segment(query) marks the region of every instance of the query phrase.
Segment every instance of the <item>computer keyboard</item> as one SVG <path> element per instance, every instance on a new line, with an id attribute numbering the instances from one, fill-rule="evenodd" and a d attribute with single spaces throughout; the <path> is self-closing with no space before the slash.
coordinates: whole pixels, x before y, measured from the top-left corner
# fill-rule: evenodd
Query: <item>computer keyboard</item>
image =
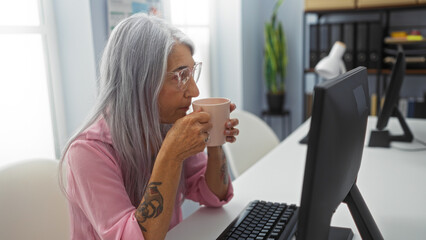
<path id="1" fill-rule="evenodd" d="M 263 239 L 268 240 L 277 240 L 290 239 L 295 234 L 297 226 L 297 221 L 299 208 L 295 205 L 288 205 L 284 203 L 275 203 L 256 200 L 257 201 L 252 201 L 222 233 L 216 240 L 239 240 L 243 239 L 248 240 L 259 240 Z"/>

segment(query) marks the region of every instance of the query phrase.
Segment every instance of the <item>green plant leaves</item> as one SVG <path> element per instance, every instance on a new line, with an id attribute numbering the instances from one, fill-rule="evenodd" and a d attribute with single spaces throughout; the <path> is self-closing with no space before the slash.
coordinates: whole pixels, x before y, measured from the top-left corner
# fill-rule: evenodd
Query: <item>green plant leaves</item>
<path id="1" fill-rule="evenodd" d="M 282 4 L 283 0 L 278 0 L 274 8 L 274 11 L 270 22 L 265 23 L 264 36 L 265 34 L 264 61 L 264 70 L 266 85 L 268 92 L 273 93 L 277 93 L 284 92 L 285 88 L 284 81 L 286 73 L 287 60 L 286 47 L 286 40 L 281 21 L 276 24 L 276 14 L 279 7 Z"/>

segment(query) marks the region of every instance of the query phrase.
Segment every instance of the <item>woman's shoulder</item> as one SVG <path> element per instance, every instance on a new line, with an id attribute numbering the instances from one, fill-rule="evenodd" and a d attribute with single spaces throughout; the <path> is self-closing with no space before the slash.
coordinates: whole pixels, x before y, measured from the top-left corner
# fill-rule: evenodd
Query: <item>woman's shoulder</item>
<path id="1" fill-rule="evenodd" d="M 98 141 L 106 143 L 112 145 L 112 141 L 111 134 L 109 127 L 105 119 L 101 118 L 97 120 L 91 125 L 81 133 L 78 139 L 84 139 L 90 141 L 90 140 L 94 141 Z"/>
<path id="2" fill-rule="evenodd" d="M 81 159 L 90 158 L 94 158 L 94 160 L 103 161 L 114 162 L 112 163 L 117 164 L 116 153 L 112 144 L 111 135 L 108 127 L 104 119 L 99 119 L 91 125 L 78 136 L 70 145 L 67 151 L 68 160 L 79 162 Z"/>

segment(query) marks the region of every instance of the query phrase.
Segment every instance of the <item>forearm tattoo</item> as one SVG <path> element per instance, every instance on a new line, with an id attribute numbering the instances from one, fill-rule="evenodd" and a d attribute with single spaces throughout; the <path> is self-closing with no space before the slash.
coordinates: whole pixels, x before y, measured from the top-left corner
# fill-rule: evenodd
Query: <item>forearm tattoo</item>
<path id="1" fill-rule="evenodd" d="M 136 212 L 136 217 L 138 221 L 140 227 L 142 231 L 146 232 L 147 231 L 145 227 L 143 227 L 143 223 L 148 219 L 150 218 L 154 218 L 158 216 L 162 213 L 163 209 L 163 198 L 160 192 L 157 187 L 157 186 L 161 185 L 161 182 L 151 182 L 153 183 L 149 183 L 146 189 L 145 194 L 143 200 L 140 204 Z"/>
<path id="2" fill-rule="evenodd" d="M 223 163 L 220 170 L 221 174 L 221 179 L 222 177 L 223 182 L 225 185 L 228 184 L 229 177 L 228 176 L 228 170 L 226 158 L 225 154 L 222 149 L 221 147 L 222 163 L 223 161 Z"/>
<path id="3" fill-rule="evenodd" d="M 219 170 L 220 170 L 220 178 L 225 185 L 228 184 L 229 179 L 228 174 L 228 170 L 226 157 L 224 152 L 221 146 L 219 150 L 219 155 L 222 161 L 222 164 Z M 210 153 L 208 152 L 207 154 L 209 159 L 211 157 Z"/>

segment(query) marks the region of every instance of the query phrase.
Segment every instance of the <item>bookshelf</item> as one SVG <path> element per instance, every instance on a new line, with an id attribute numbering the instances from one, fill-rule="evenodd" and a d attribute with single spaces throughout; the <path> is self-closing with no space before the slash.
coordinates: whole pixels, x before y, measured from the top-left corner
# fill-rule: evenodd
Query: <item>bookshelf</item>
<path id="1" fill-rule="evenodd" d="M 332 29 L 335 28 L 344 31 L 347 24 L 355 30 L 352 37 L 352 49 L 348 48 L 349 54 L 352 54 L 353 64 L 345 67 L 349 70 L 358 66 L 366 66 L 368 70 L 368 74 L 375 76 L 372 91 L 379 100 L 386 86 L 386 77 L 390 75 L 392 66 L 384 61 L 385 57 L 389 57 L 389 53 L 385 52 L 388 47 L 398 45 L 407 46 L 422 45 L 426 49 L 426 39 L 418 41 L 407 41 L 399 39 L 392 39 L 386 38 L 390 31 L 394 31 L 395 27 L 390 22 L 390 18 L 391 14 L 403 14 L 408 11 L 415 9 L 422 9 L 426 10 L 426 3 L 420 3 L 416 0 L 411 2 L 405 1 L 392 1 L 391 5 L 384 7 L 379 5 L 375 6 L 371 5 L 360 5 L 358 0 L 358 5 L 351 9 L 346 8 L 336 9 L 331 9 L 323 8 L 319 9 L 307 8 L 304 13 L 303 24 L 304 28 L 303 35 L 303 40 L 304 44 L 303 51 L 303 78 L 302 85 L 303 107 L 303 120 L 310 116 L 309 110 L 312 99 L 307 88 L 307 79 L 315 85 L 320 81 L 319 77 L 314 71 L 315 62 L 318 62 L 324 55 L 328 54 L 331 47 L 334 42 Z M 426 75 L 426 64 L 419 67 L 407 67 L 406 75 Z M 372 32 L 377 35 L 376 40 L 365 43 L 364 53 L 359 52 L 360 42 L 370 38 Z M 426 19 L 423 18 L 419 26 L 414 26 L 424 28 L 423 34 L 426 38 Z M 357 30 L 362 28 L 367 29 L 365 38 L 356 35 L 359 33 Z M 377 100 L 375 108 L 380 111 L 380 101 Z M 374 44 L 375 56 L 371 56 L 372 44 Z M 328 41 L 328 47 L 321 46 L 323 41 Z M 378 60 L 373 64 L 371 64 L 372 57 Z M 339 40 L 348 43 L 342 36 Z M 312 49 L 318 54 L 313 57 Z M 311 41 L 314 34 L 316 41 Z M 326 28 L 328 31 L 322 31 L 321 28 Z M 312 26 L 316 26 L 316 30 L 312 30 Z M 364 58 L 368 62 L 361 62 Z M 321 35 L 325 32 L 327 37 Z M 376 31 L 372 31 L 373 25 Z M 391 57 L 387 59 L 391 62 Z M 347 35 L 342 32 L 341 35 Z M 425 53 L 422 57 L 426 57 Z"/>

